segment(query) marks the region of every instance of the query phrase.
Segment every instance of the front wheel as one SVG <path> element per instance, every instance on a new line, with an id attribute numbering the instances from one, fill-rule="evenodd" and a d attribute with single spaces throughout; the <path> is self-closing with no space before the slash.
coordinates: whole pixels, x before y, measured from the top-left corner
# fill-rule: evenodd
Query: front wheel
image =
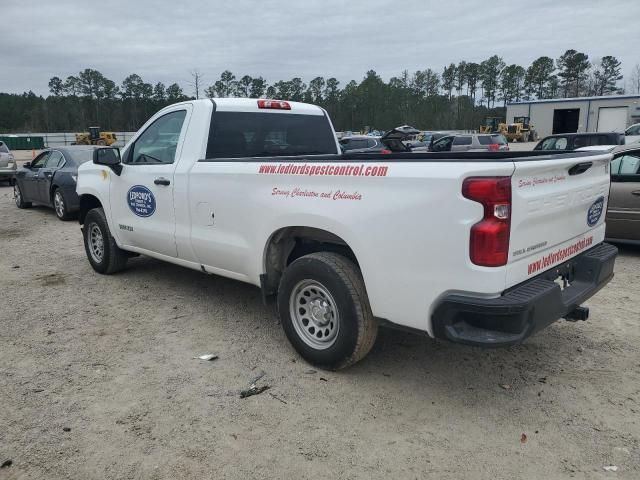
<path id="1" fill-rule="evenodd" d="M 345 257 L 334 253 L 320 252 L 301 257 L 289 265 L 282 276 L 278 292 L 278 308 L 284 331 L 294 348 L 310 363 L 319 367 L 335 370 L 347 367 L 362 359 L 371 349 L 376 339 L 378 325 L 372 314 L 361 273 L 355 264 Z"/>
<path id="2" fill-rule="evenodd" d="M 91 210 L 87 213 L 83 227 L 83 233 L 85 249 L 88 259 L 91 265 L 96 272 L 104 274 L 113 274 L 125 268 L 128 257 L 127 253 L 119 248 L 110 232 L 103 208 L 96 208 Z"/>

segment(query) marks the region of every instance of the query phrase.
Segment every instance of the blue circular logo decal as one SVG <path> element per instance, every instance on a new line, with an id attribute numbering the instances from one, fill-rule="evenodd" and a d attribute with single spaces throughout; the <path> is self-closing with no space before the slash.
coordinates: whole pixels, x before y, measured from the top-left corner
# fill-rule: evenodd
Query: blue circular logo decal
<path id="1" fill-rule="evenodd" d="M 589 208 L 587 214 L 587 222 L 588 226 L 592 227 L 596 225 L 600 219 L 604 208 L 604 197 L 599 197 Z"/>
<path id="2" fill-rule="evenodd" d="M 136 185 L 129 189 L 127 196 L 127 202 L 130 209 L 135 215 L 142 217 L 149 217 L 155 212 L 156 206 L 155 198 L 153 194 L 146 186 Z"/>

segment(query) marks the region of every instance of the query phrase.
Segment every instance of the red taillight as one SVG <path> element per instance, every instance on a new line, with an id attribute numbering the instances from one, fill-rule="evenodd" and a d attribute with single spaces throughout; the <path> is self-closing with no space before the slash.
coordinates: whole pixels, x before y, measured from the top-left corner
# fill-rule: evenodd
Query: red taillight
<path id="1" fill-rule="evenodd" d="M 509 245 L 511 209 L 511 177 L 471 177 L 464 180 L 462 188 L 462 193 L 464 197 L 482 204 L 484 208 L 484 215 L 481 221 L 472 226 L 470 234 L 470 259 L 475 265 L 491 267 L 501 266 L 507 264 Z"/>
<path id="2" fill-rule="evenodd" d="M 489 144 L 488 146 L 488 150 L 491 151 L 499 151 L 499 144 Z"/>
<path id="3" fill-rule="evenodd" d="M 382 149 L 380 153 L 385 154 L 390 154 L 393 152 L 390 150 L 386 149 Z"/>
<path id="4" fill-rule="evenodd" d="M 274 109 L 287 110 L 291 110 L 291 107 L 289 103 L 285 101 L 275 100 L 257 100 L 258 108 L 265 109 Z"/>

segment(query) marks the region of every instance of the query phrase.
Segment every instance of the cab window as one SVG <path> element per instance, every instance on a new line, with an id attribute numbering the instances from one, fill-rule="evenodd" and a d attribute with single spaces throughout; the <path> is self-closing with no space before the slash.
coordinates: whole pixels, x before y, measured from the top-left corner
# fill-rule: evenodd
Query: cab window
<path id="1" fill-rule="evenodd" d="M 51 152 L 47 151 L 40 154 L 31 164 L 31 168 L 42 168 L 45 164 Z"/>
<path id="2" fill-rule="evenodd" d="M 451 146 L 453 142 L 454 138 L 454 137 L 450 136 L 448 137 L 444 137 L 438 140 L 433 144 L 432 151 L 436 152 L 449 151 L 451 150 Z"/>
<path id="3" fill-rule="evenodd" d="M 612 162 L 611 167 L 611 173 L 614 175 L 636 175 L 640 173 L 640 154 L 632 155 L 628 154 L 617 158 Z"/>
<path id="4" fill-rule="evenodd" d="M 46 162 L 46 168 L 57 168 L 61 167 L 64 163 L 64 158 L 60 151 L 52 151 L 48 158 Z"/>
<path id="5" fill-rule="evenodd" d="M 472 138 L 469 136 L 460 136 L 454 138 L 453 145 L 471 145 L 472 143 Z"/>
<path id="6" fill-rule="evenodd" d="M 640 135 L 640 124 L 636 125 L 634 125 L 630 127 L 626 130 L 625 135 Z"/>
<path id="7" fill-rule="evenodd" d="M 180 110 L 169 113 L 155 120 L 137 139 L 131 149 L 126 163 L 135 165 L 164 164 L 172 164 L 175 160 L 176 151 L 178 142 L 186 114 L 186 110 Z"/>

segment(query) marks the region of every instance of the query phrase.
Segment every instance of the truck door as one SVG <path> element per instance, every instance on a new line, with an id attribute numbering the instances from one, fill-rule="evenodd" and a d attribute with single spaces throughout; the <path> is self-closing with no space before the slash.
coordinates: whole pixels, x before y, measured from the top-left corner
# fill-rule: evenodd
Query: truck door
<path id="1" fill-rule="evenodd" d="M 123 153 L 122 171 L 120 176 L 111 175 L 110 190 L 111 217 L 114 233 L 123 245 L 140 248 L 164 255 L 175 257 L 177 253 L 175 238 L 175 215 L 173 201 L 175 167 L 180 155 L 188 117 L 191 107 L 182 105 L 175 110 L 151 120 L 141 134 L 134 138 Z"/>
<path id="2" fill-rule="evenodd" d="M 64 164 L 64 157 L 61 152 L 54 150 L 50 154 L 44 166 L 39 170 L 37 182 L 37 195 L 40 202 L 50 204 L 52 201 L 50 194 L 52 178 L 56 170 Z"/>

